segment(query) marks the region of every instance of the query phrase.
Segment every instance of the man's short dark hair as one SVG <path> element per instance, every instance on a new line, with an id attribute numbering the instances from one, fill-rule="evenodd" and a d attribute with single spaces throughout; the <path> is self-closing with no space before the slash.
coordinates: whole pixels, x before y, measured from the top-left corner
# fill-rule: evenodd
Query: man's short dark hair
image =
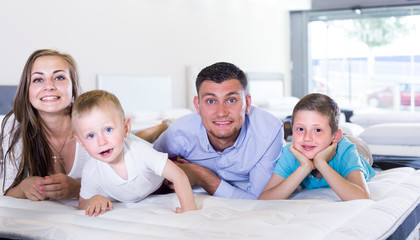
<path id="1" fill-rule="evenodd" d="M 204 81 L 209 80 L 217 83 L 221 83 L 226 80 L 237 79 L 240 83 L 245 91 L 247 93 L 247 88 L 248 82 L 245 74 L 243 71 L 233 64 L 225 62 L 219 62 L 204 68 L 201 70 L 197 77 L 196 82 L 197 95 L 200 87 Z"/>

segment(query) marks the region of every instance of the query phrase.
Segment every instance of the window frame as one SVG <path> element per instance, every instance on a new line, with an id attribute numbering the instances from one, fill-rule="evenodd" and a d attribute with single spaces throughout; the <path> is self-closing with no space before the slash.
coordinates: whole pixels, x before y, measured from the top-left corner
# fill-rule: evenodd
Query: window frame
<path id="1" fill-rule="evenodd" d="M 329 21 L 334 20 L 357 19 L 378 17 L 406 16 L 413 15 L 420 15 L 420 5 L 412 5 L 408 6 L 395 6 L 387 7 L 361 8 L 362 14 L 356 14 L 354 9 L 331 10 L 325 11 L 320 10 L 314 11 L 309 10 L 299 11 L 291 11 L 290 15 L 291 61 L 293 66 L 291 72 L 291 92 L 293 97 L 301 98 L 310 92 L 312 81 L 308 81 L 312 75 L 309 57 L 310 52 L 308 30 L 308 24 L 313 21 L 327 20 Z"/>

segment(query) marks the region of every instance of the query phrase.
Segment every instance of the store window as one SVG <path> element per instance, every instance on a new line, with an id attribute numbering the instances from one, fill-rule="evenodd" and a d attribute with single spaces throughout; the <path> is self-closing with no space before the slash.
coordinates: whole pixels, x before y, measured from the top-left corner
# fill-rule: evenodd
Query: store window
<path id="1" fill-rule="evenodd" d="M 351 109 L 372 108 L 384 110 L 415 111 L 420 111 L 420 7 L 394 7 L 396 8 L 356 9 L 345 11 L 311 12 L 307 15 L 307 86 L 307 92 L 319 92 L 327 94 L 335 99 L 342 107 Z"/>

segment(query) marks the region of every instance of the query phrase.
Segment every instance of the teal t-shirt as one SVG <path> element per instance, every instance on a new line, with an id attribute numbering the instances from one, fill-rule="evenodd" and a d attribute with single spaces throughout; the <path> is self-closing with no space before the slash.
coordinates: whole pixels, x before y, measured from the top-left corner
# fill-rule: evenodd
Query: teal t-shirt
<path id="1" fill-rule="evenodd" d="M 373 168 L 368 164 L 358 152 L 355 145 L 349 141 L 346 137 L 342 137 L 341 141 L 338 143 L 337 147 L 336 154 L 329 164 L 335 171 L 345 178 L 351 172 L 358 170 L 362 171 L 366 180 L 368 180 L 374 176 L 375 172 Z M 277 161 L 274 172 L 284 178 L 286 178 L 296 170 L 300 165 L 298 161 L 294 156 L 289 149 L 290 144 L 284 147 L 280 157 Z M 310 173 L 302 182 L 300 185 L 308 189 L 312 189 L 325 187 L 329 187 L 328 183 L 324 178 L 320 179 L 315 177 Z"/>

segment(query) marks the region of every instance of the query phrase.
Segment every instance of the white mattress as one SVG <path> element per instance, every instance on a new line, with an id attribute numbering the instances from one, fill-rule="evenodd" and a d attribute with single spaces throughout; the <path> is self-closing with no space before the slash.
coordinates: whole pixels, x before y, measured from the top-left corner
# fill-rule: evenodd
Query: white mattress
<path id="1" fill-rule="evenodd" d="M 0 236 L 15 236 L 48 239 L 280 239 L 385 239 L 393 233 L 420 202 L 420 172 L 410 168 L 397 168 L 380 172 L 368 183 L 372 196 L 372 200 L 358 200 L 341 202 L 330 188 L 305 190 L 295 195 L 293 200 L 246 200 L 224 199 L 196 193 L 196 200 L 200 209 L 196 211 L 179 214 L 174 213 L 174 209 L 179 204 L 175 194 L 149 196 L 141 202 L 130 204 L 116 203 L 114 210 L 97 217 L 84 216 L 84 212 L 75 208 L 77 201 L 73 200 L 62 203 L 54 201 L 33 202 L 25 199 L 15 199 L 8 197 L 0 197 Z M 413 232 L 414 238 L 418 237 L 418 230 Z"/>
<path id="2" fill-rule="evenodd" d="M 367 109 L 363 111 L 355 111 L 353 116 L 350 119 L 351 122 L 359 125 L 365 128 L 371 126 L 380 124 L 395 123 L 420 123 L 420 112 L 400 111 L 389 110 L 375 109 Z"/>
<path id="3" fill-rule="evenodd" d="M 386 145 L 374 144 L 370 144 L 368 145 L 370 150 L 373 155 L 392 156 L 398 156 L 415 157 L 419 157 L 420 159 L 420 146 L 416 146 L 398 145 Z"/>
<path id="4" fill-rule="evenodd" d="M 160 110 L 140 111 L 136 111 L 126 112 L 126 117 L 131 119 L 132 128 L 131 126 L 132 132 L 135 132 L 151 127 L 158 125 L 164 120 L 171 119 L 176 119 L 194 112 L 192 110 L 185 108 L 171 108 L 173 109 Z"/>
<path id="5" fill-rule="evenodd" d="M 420 157 L 420 123 L 389 123 L 385 124 L 380 124 L 371 126 L 363 130 L 358 136 L 360 138 L 368 144 L 370 150 L 373 155 L 390 156 Z"/>

